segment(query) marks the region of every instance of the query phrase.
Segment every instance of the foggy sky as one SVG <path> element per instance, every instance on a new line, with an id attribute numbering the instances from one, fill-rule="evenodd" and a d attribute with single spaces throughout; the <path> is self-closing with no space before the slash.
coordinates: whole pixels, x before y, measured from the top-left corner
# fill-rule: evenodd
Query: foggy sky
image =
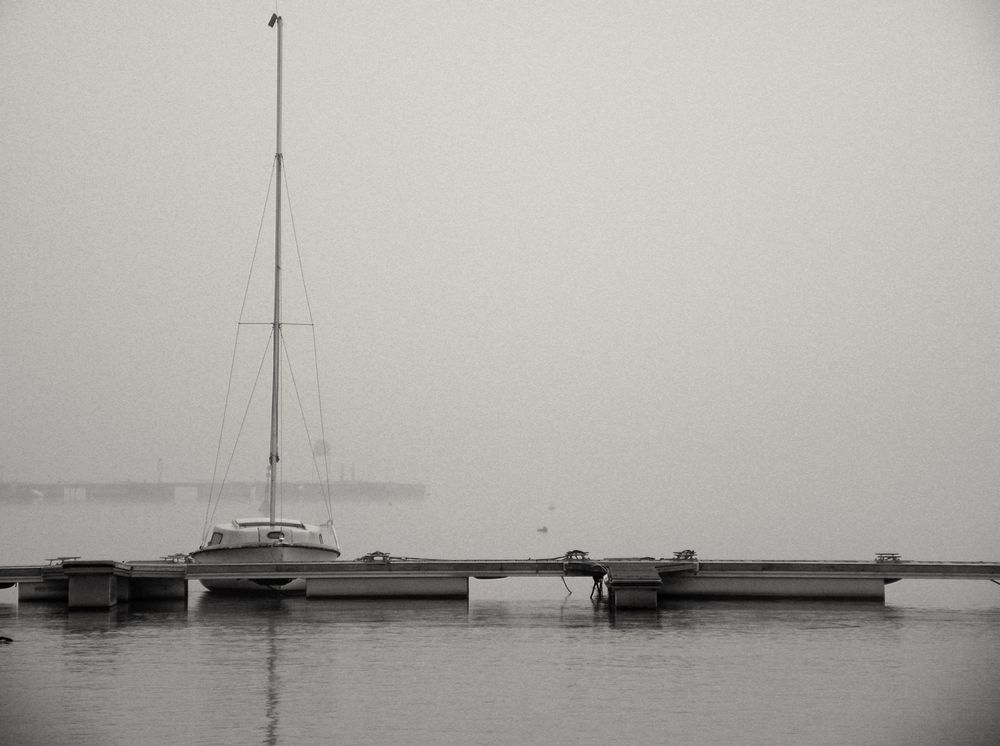
<path id="1" fill-rule="evenodd" d="M 1000 8 L 989 2 L 739 2 L 309 3 L 285 1 L 285 156 L 292 207 L 317 329 L 328 438 L 335 462 L 353 463 L 364 478 L 417 481 L 476 520 L 515 514 L 600 522 L 621 535 L 655 526 L 713 545 L 730 536 L 767 555 L 791 537 L 803 548 L 900 551 L 929 558 L 996 559 L 1000 510 L 999 347 Z M 165 479 L 210 478 L 241 297 L 262 216 L 274 148 L 274 31 L 266 26 L 274 3 L 48 3 L 0 2 L 0 135 L 3 139 L 0 401 L 0 467 L 6 480 L 155 479 L 160 458 Z M 261 476 L 267 457 L 263 441 L 245 476 Z"/>

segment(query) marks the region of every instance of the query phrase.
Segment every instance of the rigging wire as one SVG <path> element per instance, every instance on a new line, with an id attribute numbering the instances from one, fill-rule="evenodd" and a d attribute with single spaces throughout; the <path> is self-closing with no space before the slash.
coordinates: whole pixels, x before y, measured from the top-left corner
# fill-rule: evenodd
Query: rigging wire
<path id="1" fill-rule="evenodd" d="M 326 446 L 327 442 L 318 361 L 318 347 L 315 329 L 314 320 L 308 288 L 305 281 L 305 271 L 296 230 L 290 190 L 290 180 L 287 173 L 287 159 L 282 158 L 281 167 L 284 178 L 284 189 L 296 256 L 309 325 L 311 329 L 313 352 L 314 372 L 317 390 L 317 405 L 321 440 L 324 445 L 323 457 L 324 463 L 324 473 L 320 474 L 316 466 L 317 476 L 321 487 L 328 518 L 331 526 L 333 513 L 330 481 L 329 450 Z M 334 537 L 336 541 L 336 533 L 334 528 Z M 315 452 L 313 458 L 315 466 Z"/>
<path id="2" fill-rule="evenodd" d="M 209 502 L 210 518 L 206 520 L 205 534 L 207 534 L 207 526 L 214 519 L 215 511 L 221 502 L 222 492 L 235 458 L 236 449 L 246 424 L 250 408 L 258 385 L 261 379 L 271 340 L 272 334 L 269 334 L 266 341 L 264 351 L 261 356 L 256 376 L 244 410 L 242 418 L 233 443 L 219 489 L 215 499 L 214 507 L 212 507 L 211 495 Z M 203 543 L 206 536 L 203 535 Z"/>
<path id="3" fill-rule="evenodd" d="M 308 444 L 313 443 L 313 438 L 306 415 L 306 411 L 290 353 L 284 335 L 281 336 L 281 345 L 296 401 L 299 410 L 302 426 Z M 332 507 L 330 502 L 328 485 L 323 483 L 323 475 L 320 471 L 319 464 L 314 450 L 310 449 L 310 457 L 314 473 L 322 488 L 330 525 L 332 526 Z M 324 439 L 324 460 L 328 463 L 327 449 Z M 336 533 L 334 529 L 334 535 L 336 540 Z"/>
<path id="4" fill-rule="evenodd" d="M 202 544 L 206 541 L 209 525 L 214 515 L 212 505 L 221 454 L 226 422 L 230 400 L 237 351 L 240 333 L 240 325 L 237 324 L 228 379 L 222 419 L 220 424 L 216 455 L 213 467 L 209 496 L 206 505 L 205 519 L 203 525 Z M 224 481 L 219 486 L 220 497 L 224 485 Z"/>
<path id="5" fill-rule="evenodd" d="M 324 478 L 323 485 L 324 485 L 323 494 L 331 529 L 338 544 L 336 532 L 333 526 L 333 516 L 332 497 L 330 483 L 329 449 L 326 435 L 318 363 L 318 349 L 315 331 L 315 327 L 312 327 L 313 358 L 315 370 L 317 391 L 317 399 L 321 441 L 323 445 Z"/>
<path id="6" fill-rule="evenodd" d="M 254 268 L 256 265 L 256 258 L 258 254 L 264 226 L 264 221 L 270 201 L 271 187 L 274 181 L 276 171 L 277 157 L 272 160 L 272 165 L 263 207 L 258 229 L 256 242 L 251 260 L 238 319 L 241 323 L 243 320 Z"/>
<path id="7" fill-rule="evenodd" d="M 293 237 L 293 242 L 299 267 L 299 274 L 303 292 L 309 323 L 312 324 L 314 320 L 309 297 L 308 289 L 305 282 L 304 264 L 302 260 L 297 235 L 295 228 L 294 213 L 292 207 L 287 170 L 286 159 L 283 157 L 281 165 L 282 173 L 285 177 L 284 182 L 284 190 L 286 201 Z"/>
<path id="8" fill-rule="evenodd" d="M 273 327 L 259 363 L 256 377 L 220 481 L 219 476 L 226 422 L 231 404 L 235 365 L 240 339 L 240 327 L 255 324 L 245 320 L 250 288 L 259 251 L 272 188 L 279 167 L 286 180 L 283 191 L 286 197 L 300 279 L 308 320 L 306 324 L 282 322 L 281 325 L 310 326 L 313 351 L 313 366 L 316 379 L 320 435 L 323 446 L 323 468 L 321 472 L 315 453 L 310 449 L 314 471 L 319 482 L 331 528 L 333 523 L 329 457 L 323 411 L 318 361 L 318 346 L 313 315 L 294 218 L 284 158 L 274 157 L 253 253 L 241 303 L 233 349 L 222 421 L 220 427 L 203 532 L 203 544 L 220 503 L 224 488 L 235 458 L 235 452 L 247 422 L 251 404 L 260 381 L 267 355 L 274 333 Z M 312 437 L 305 414 L 305 410 L 286 341 L 279 328 L 278 341 L 284 355 L 307 439 L 312 445 Z M 278 478 L 284 488 L 284 465 L 279 463 L 275 468 L 279 469 Z M 280 491 L 275 497 L 276 509 L 282 496 Z M 279 437 L 283 439 L 284 427 L 279 427 Z M 260 325 L 274 326 L 271 322 L 260 322 Z M 279 446 L 279 454 L 283 446 L 283 441 Z M 335 542 L 337 532 L 333 529 Z"/>
<path id="9" fill-rule="evenodd" d="M 216 452 L 210 485 L 209 499 L 206 505 L 205 521 L 203 527 L 203 543 L 207 536 L 210 523 L 214 518 L 213 499 L 222 451 L 222 446 L 231 394 L 235 364 L 240 334 L 240 328 L 244 315 L 249 294 L 249 290 L 260 245 L 267 209 L 270 202 L 271 187 L 274 182 L 276 157 L 272 162 L 267 189 L 259 223 L 257 235 L 244 289 L 234 340 L 233 349 L 222 418 L 220 425 Z M 219 485 L 219 493 L 215 501 L 217 506 L 221 498 L 221 494 L 225 484 L 225 475 Z M 229 474 L 228 465 L 225 473 Z M 232 461 L 232 453 L 230 459 L 230 466 Z M 244 423 L 246 417 L 244 413 Z"/>

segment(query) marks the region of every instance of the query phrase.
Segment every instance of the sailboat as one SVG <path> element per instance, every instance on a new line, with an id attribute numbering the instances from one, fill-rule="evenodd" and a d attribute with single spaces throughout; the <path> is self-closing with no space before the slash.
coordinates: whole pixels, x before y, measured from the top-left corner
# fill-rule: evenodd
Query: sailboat
<path id="1" fill-rule="evenodd" d="M 271 334 L 272 378 L 267 493 L 268 516 L 238 519 L 213 526 L 207 542 L 188 555 L 191 562 L 205 564 L 265 564 L 272 566 L 290 563 L 335 561 L 341 554 L 331 522 L 318 526 L 277 516 L 279 441 L 279 399 L 281 380 L 280 354 L 282 329 L 281 310 L 281 199 L 283 162 L 281 132 L 282 76 L 282 18 L 274 13 L 269 22 L 270 27 L 277 27 L 277 127 L 275 162 L 276 185 L 275 212 L 274 308 Z M 258 579 L 202 579 L 202 584 L 210 590 L 228 592 L 259 592 L 263 590 L 287 591 L 301 584 L 295 577 Z"/>

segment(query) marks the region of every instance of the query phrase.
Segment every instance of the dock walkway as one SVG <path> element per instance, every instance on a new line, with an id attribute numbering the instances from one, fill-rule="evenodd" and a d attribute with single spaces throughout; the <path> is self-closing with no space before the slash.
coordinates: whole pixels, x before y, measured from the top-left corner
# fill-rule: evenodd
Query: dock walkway
<path id="1" fill-rule="evenodd" d="M 270 579 L 294 577 L 303 579 L 308 598 L 468 596 L 469 580 L 520 577 L 591 577 L 598 589 L 603 581 L 613 608 L 655 608 L 660 599 L 730 597 L 796 598 L 800 597 L 884 599 L 884 585 L 904 579 L 985 579 L 1000 583 L 1000 563 L 907 561 L 881 558 L 875 561 L 834 561 L 700 560 L 692 553 L 672 558 L 622 558 L 590 559 L 585 552 L 575 550 L 557 559 L 522 559 L 448 560 L 400 558 L 378 553 L 356 560 L 313 563 L 248 564 L 196 564 L 183 561 L 183 555 L 161 560 L 121 561 L 57 558 L 46 565 L 0 566 L 0 588 L 18 585 L 19 601 L 62 600 L 71 608 L 108 607 L 129 599 L 187 599 L 188 582 L 204 579 Z"/>

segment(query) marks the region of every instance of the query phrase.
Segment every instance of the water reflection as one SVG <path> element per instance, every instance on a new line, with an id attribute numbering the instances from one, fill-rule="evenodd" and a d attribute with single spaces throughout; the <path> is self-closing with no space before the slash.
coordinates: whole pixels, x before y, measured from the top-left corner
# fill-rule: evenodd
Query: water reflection
<path id="1" fill-rule="evenodd" d="M 279 687 L 277 668 L 277 658 L 278 652 L 276 634 L 276 619 L 272 616 L 268 618 L 267 635 L 267 676 L 265 722 L 265 734 L 264 743 L 269 746 L 273 746 L 278 743 Z"/>
<path id="2" fill-rule="evenodd" d="M 582 594 L 560 599 L 358 600 L 220 596 L 195 592 L 188 606 L 124 604 L 111 611 L 70 611 L 56 605 L 0 607 L 0 627 L 17 642 L 0 650 L 0 700 L 21 719 L 14 725 L 0 717 L 0 742 L 31 742 L 22 736 L 46 727 L 60 735 L 49 742 L 291 743 L 311 740 L 386 743 L 619 741 L 624 717 L 632 741 L 768 742 L 904 742 L 895 712 L 921 713 L 921 702 L 942 701 L 935 676 L 976 683 L 976 696 L 965 697 L 961 716 L 1000 727 L 981 703 L 997 701 L 997 612 L 888 608 L 876 603 L 751 601 L 669 602 L 655 610 L 614 613 Z M 59 701 L 60 707 L 34 711 L 24 703 Z M 857 717 L 842 717 L 846 707 Z"/>
<path id="3" fill-rule="evenodd" d="M 192 594 L 191 610 L 194 616 L 214 619 L 240 617 L 258 617 L 262 615 L 273 615 L 300 623 L 391 622 L 411 621 L 415 618 L 429 620 L 447 620 L 465 616 L 470 603 L 465 599 L 337 599 L 274 595 L 243 596 L 207 593 Z"/>
<path id="4" fill-rule="evenodd" d="M 213 677 L 221 671 L 240 669 L 240 687 L 220 695 L 220 703 L 233 703 L 248 725 L 256 721 L 259 734 L 253 738 L 270 745 L 295 740 L 288 735 L 301 727 L 303 708 L 329 714 L 351 706 L 343 690 L 348 676 L 356 687 L 378 674 L 378 663 L 370 659 L 359 666 L 358 657 L 367 650 L 384 651 L 400 645 L 404 649 L 411 639 L 418 648 L 422 629 L 432 636 L 444 626 L 467 623 L 469 607 L 467 600 L 383 599 L 309 599 L 299 596 L 228 596 L 202 592 L 191 597 L 190 619 L 211 641 L 202 647 L 202 663 Z M 312 684 L 307 688 L 302 682 L 312 679 Z"/>

